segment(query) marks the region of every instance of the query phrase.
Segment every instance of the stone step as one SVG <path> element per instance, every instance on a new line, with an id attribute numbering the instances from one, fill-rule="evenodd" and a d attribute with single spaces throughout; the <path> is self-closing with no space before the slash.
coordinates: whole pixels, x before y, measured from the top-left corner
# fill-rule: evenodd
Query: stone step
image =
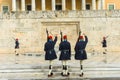
<path id="1" fill-rule="evenodd" d="M 42 80 L 46 79 L 44 80 L 51 80 L 52 79 L 57 80 L 55 79 L 62 80 L 62 79 L 69 80 L 70 79 L 77 80 L 75 79 L 79 80 L 83 79 L 84 80 L 89 78 L 91 80 L 90 78 L 111 78 L 109 77 L 113 78 L 118 77 L 120 78 L 119 73 L 120 75 L 120 73 L 116 72 L 105 72 L 107 71 L 103 72 L 97 72 L 99 71 L 95 72 L 90 72 L 92 71 L 88 72 L 84 72 L 84 76 L 82 77 L 79 76 L 80 72 L 70 72 L 70 76 L 66 77 L 61 76 L 61 72 L 53 72 L 54 75 L 52 77 L 48 78 L 48 72 L 32 72 L 34 73 L 29 72 L 25 72 L 19 73 L 20 72 L 16 73 L 0 73 L 0 80 L 6 79 L 11 80 L 15 80 L 13 79 L 17 80 L 21 79 L 19 80 L 33 80 L 34 79 L 39 80 L 43 79 Z M 1 79 L 2 78 L 4 79 Z"/>
<path id="2" fill-rule="evenodd" d="M 20 72 L 18 73 L 27 72 L 47 72 L 50 70 L 47 68 L 42 69 L 36 68 L 37 69 L 33 68 L 15 68 L 17 69 L 13 68 L 15 69 L 11 68 L 12 69 L 9 68 L 7 69 L 0 69 L 0 73 L 16 73 Z M 120 68 L 84 68 L 85 73 L 86 72 L 90 72 L 88 71 L 93 72 L 100 72 L 105 71 L 112 72 L 116 72 L 120 73 Z M 78 68 L 69 68 L 69 70 L 68 68 L 69 72 L 78 72 L 81 70 Z M 60 72 L 63 70 L 60 68 L 56 68 L 56 70 L 53 66 L 53 71 L 56 72 Z"/>
<path id="3" fill-rule="evenodd" d="M 0 65 L 0 70 L 5 69 L 48 69 L 49 65 L 47 64 L 6 64 L 4 65 Z M 87 65 L 89 64 L 86 64 L 82 66 L 87 69 L 87 68 L 92 69 L 119 69 L 120 68 L 120 64 L 99 64 L 101 65 L 93 64 L 94 65 L 91 64 Z M 71 64 L 67 66 L 70 68 L 75 69 L 79 69 L 79 65 L 73 65 Z M 60 65 L 53 65 L 53 68 L 56 69 L 60 68 L 61 70 L 62 65 L 58 64 Z"/>

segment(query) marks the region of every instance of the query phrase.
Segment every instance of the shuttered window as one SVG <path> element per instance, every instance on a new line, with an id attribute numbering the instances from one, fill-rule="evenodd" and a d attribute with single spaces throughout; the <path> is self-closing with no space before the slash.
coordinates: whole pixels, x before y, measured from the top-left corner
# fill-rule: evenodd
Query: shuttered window
<path id="1" fill-rule="evenodd" d="M 109 10 L 114 10 L 115 6 L 114 8 L 114 4 L 109 4 Z"/>
<path id="2" fill-rule="evenodd" d="M 5 13 L 9 11 L 8 8 L 8 6 L 2 6 L 2 10 L 4 14 Z"/>

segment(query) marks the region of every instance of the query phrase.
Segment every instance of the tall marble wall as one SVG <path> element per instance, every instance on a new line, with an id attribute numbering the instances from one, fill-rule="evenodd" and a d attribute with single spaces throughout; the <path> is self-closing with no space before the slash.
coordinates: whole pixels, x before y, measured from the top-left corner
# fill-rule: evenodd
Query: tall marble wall
<path id="1" fill-rule="evenodd" d="M 13 39 L 17 38 L 19 39 L 20 45 L 20 53 L 33 52 L 38 52 L 43 53 L 44 51 L 44 44 L 46 41 L 46 28 L 47 28 L 50 34 L 53 35 L 58 35 L 58 41 L 55 48 L 57 52 L 58 50 L 58 49 L 60 41 L 60 29 L 64 34 L 68 35 L 68 39 L 70 42 L 72 47 L 72 51 L 74 51 L 74 47 L 78 36 L 78 31 L 79 29 L 88 36 L 89 40 L 87 47 L 87 51 L 90 52 L 94 50 L 98 52 L 101 52 L 102 50 L 101 43 L 103 36 L 107 36 L 108 51 L 120 51 L 120 42 L 119 44 L 120 38 L 120 11 L 118 10 L 114 11 L 56 11 L 32 12 L 14 12 L 6 13 L 4 14 L 0 13 L 0 53 L 14 53 L 15 40 Z"/>

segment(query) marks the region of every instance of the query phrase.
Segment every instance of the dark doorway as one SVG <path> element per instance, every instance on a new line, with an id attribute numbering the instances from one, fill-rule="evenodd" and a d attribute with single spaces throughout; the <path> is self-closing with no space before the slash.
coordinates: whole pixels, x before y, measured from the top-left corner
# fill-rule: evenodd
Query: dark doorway
<path id="1" fill-rule="evenodd" d="M 31 5 L 27 5 L 27 11 L 31 11 Z"/>
<path id="2" fill-rule="evenodd" d="M 62 5 L 56 5 L 56 10 L 62 10 Z"/>
<path id="3" fill-rule="evenodd" d="M 86 4 L 86 10 L 90 10 L 90 4 Z"/>

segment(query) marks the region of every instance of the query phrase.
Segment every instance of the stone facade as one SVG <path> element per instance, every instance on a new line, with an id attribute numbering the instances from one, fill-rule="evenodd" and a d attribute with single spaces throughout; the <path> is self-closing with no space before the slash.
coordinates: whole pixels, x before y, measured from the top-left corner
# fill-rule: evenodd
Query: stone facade
<path id="1" fill-rule="evenodd" d="M 101 43 L 103 36 L 108 36 L 107 40 L 108 42 L 108 51 L 120 51 L 120 42 L 119 44 L 120 36 L 120 11 L 118 10 L 114 10 L 116 11 L 52 11 L 28 12 L 21 12 L 6 13 L 4 14 L 0 13 L 0 53 L 14 53 L 14 49 L 15 43 L 14 39 L 17 38 L 19 39 L 20 45 L 20 51 L 21 53 L 30 52 L 44 52 L 43 47 L 44 49 L 44 44 L 46 41 L 46 27 L 50 33 L 51 34 L 55 35 L 60 33 L 60 29 L 63 33 L 68 35 L 68 39 L 70 42 L 72 46 L 72 51 L 74 51 L 74 47 L 78 36 L 78 29 L 79 29 L 87 35 L 88 35 L 89 41 L 89 42 L 87 46 L 87 51 L 90 52 L 94 50 L 98 52 L 102 52 L 100 51 L 102 50 Z M 58 52 L 58 49 L 60 41 L 60 35 L 58 35 L 58 41 L 56 47 L 55 47 Z"/>

